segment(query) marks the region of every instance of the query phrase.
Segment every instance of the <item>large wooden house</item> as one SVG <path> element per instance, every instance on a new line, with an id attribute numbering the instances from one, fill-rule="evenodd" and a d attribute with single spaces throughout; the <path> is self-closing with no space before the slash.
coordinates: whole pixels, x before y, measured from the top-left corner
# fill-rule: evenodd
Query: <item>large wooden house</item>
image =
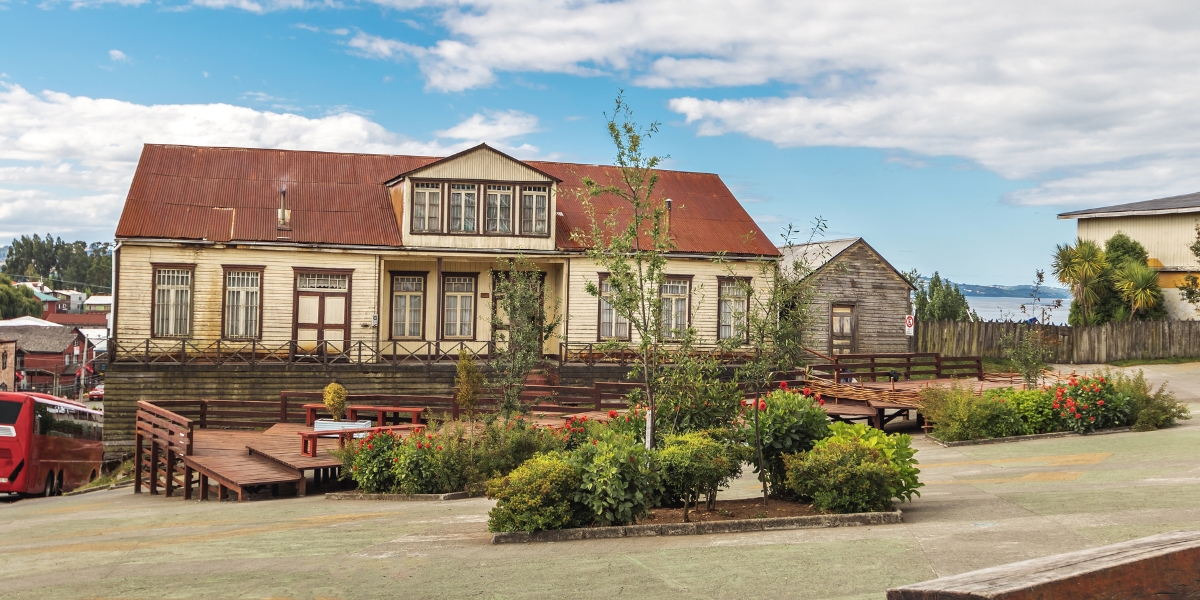
<path id="1" fill-rule="evenodd" d="M 444 158 L 254 149 L 147 145 L 144 149 L 116 232 L 113 358 L 167 355 L 172 361 L 195 355 L 307 357 L 336 355 L 363 362 L 398 356 L 454 356 L 462 346 L 483 354 L 492 340 L 493 282 L 502 260 L 523 254 L 545 273 L 543 293 L 547 310 L 558 309 L 562 325 L 545 343 L 545 354 L 567 359 L 605 342 L 631 340 L 630 326 L 604 301 L 586 293 L 588 281 L 603 287 L 606 274 L 572 233 L 592 226 L 582 195 L 582 178 L 617 184 L 620 170 L 607 166 L 517 160 L 485 145 Z M 716 174 L 661 171 L 655 199 L 669 206 L 669 231 L 675 245 L 664 292 L 669 298 L 669 327 L 692 326 L 704 344 L 744 334 L 736 320 L 747 300 L 737 280 L 749 278 L 753 288 L 766 283 L 762 266 L 777 260 L 778 252 Z M 593 202 L 599 219 L 622 208 L 618 199 L 602 196 Z"/>

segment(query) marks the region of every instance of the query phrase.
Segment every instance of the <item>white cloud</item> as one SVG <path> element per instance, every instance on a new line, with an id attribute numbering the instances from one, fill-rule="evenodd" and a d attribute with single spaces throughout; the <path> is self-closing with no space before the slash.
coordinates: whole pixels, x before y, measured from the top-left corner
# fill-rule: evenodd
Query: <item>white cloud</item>
<path id="1" fill-rule="evenodd" d="M 931 0 L 925 3 L 846 0 L 839 2 L 756 0 L 373 0 L 391 8 L 438 10 L 443 37 L 425 45 L 360 31 L 348 41 L 352 51 L 369 58 L 416 61 L 432 90 L 457 91 L 494 84 L 498 73 L 550 72 L 582 75 L 609 74 L 655 88 L 777 85 L 769 92 L 723 94 L 717 99 L 693 92 L 670 104 L 704 135 L 741 133 L 785 146 L 847 146 L 880 148 L 918 155 L 962 157 L 1008 178 L 1034 180 L 1036 188 L 1011 196 L 1015 202 L 1044 204 L 1095 203 L 1107 197 L 1130 200 L 1198 190 L 1186 164 L 1200 160 L 1200 55 L 1200 11 L 1184 0 L 1150 3 L 1122 0 L 999 3 L 980 0 Z"/>
<path id="2" fill-rule="evenodd" d="M 455 140 L 451 143 L 407 139 L 360 115 L 346 112 L 315 118 L 223 104 L 141 105 L 117 100 L 76 96 L 50 91 L 34 94 L 20 86 L 0 82 L 0 238 L 44 230 L 96 240 L 110 237 L 144 143 L 162 143 L 444 156 L 487 140 L 506 152 L 527 156 L 537 155 L 539 149 L 528 144 L 512 145 L 507 140 L 536 129 L 536 119 L 522 113 L 503 112 L 475 115 L 437 135 Z"/>
<path id="3" fill-rule="evenodd" d="M 111 60 L 115 62 L 129 62 L 129 58 L 126 54 L 119 50 L 115 49 L 111 49 L 108 53 Z"/>

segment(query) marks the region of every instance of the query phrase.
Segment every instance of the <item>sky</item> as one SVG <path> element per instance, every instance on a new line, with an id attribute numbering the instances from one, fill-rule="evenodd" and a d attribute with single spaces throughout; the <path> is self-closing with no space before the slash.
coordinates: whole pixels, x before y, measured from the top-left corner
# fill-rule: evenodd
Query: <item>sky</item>
<path id="1" fill-rule="evenodd" d="M 648 150 L 668 157 L 665 168 L 718 173 L 766 233 L 775 237 L 790 223 L 805 231 L 818 216 L 829 223 L 824 238 L 862 236 L 898 268 L 975 284 L 1023 285 L 1048 266 L 1053 246 L 1073 239 L 1075 222 L 1055 219 L 1060 211 L 1200 192 L 1200 12 L 1187 2 L 997 2 L 936 0 L 915 2 L 728 0 L 44 0 L 0 0 L 0 241 L 35 232 L 88 241 L 110 241 L 143 143 L 168 143 L 444 155 L 485 141 L 520 158 L 611 164 L 615 152 L 604 130 L 604 114 L 621 88 L 640 122 L 662 124 Z"/>

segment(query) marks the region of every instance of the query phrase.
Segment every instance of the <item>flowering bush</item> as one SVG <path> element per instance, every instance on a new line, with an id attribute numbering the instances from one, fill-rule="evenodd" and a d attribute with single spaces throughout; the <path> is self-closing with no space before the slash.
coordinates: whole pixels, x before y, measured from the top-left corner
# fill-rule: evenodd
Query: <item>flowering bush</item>
<path id="1" fill-rule="evenodd" d="M 366 438 L 348 443 L 341 453 L 344 470 L 360 489 L 369 493 L 380 493 L 393 492 L 396 482 L 391 459 L 395 448 L 401 441 L 389 431 L 382 434 L 369 434 Z"/>
<path id="2" fill-rule="evenodd" d="M 566 449 L 572 450 L 593 439 L 598 435 L 598 430 L 603 429 L 603 424 L 588 419 L 587 415 L 573 415 L 565 421 L 564 425 L 557 430 L 563 440 Z"/>
<path id="3" fill-rule="evenodd" d="M 675 365 L 662 371 L 662 377 L 657 388 L 655 423 L 656 437 L 662 439 L 671 435 L 731 426 L 739 418 L 739 405 L 743 394 L 736 381 L 721 379 L 725 367 L 713 357 L 704 357 L 681 349 L 674 357 Z"/>
<path id="4" fill-rule="evenodd" d="M 437 453 L 445 449 L 437 437 L 422 430 L 418 430 L 410 436 L 402 439 L 395 446 L 392 454 L 393 474 L 395 481 L 395 491 L 402 494 L 435 493 L 442 492 Z"/>
<path id="5" fill-rule="evenodd" d="M 574 498 L 580 486 L 580 477 L 562 452 L 536 454 L 507 476 L 493 480 L 488 487 L 488 497 L 497 500 L 497 504 L 489 513 L 488 528 L 492 532 L 549 530 L 582 525 L 581 518 L 590 514 L 587 508 L 575 502 Z"/>
<path id="6" fill-rule="evenodd" d="M 1128 374 L 1118 371 L 1106 370 L 1100 374 L 1112 385 L 1116 392 L 1128 398 L 1130 405 L 1130 420 L 1135 431 L 1148 431 L 1171 426 L 1179 419 L 1191 419 L 1190 408 L 1185 404 L 1178 402 L 1173 393 L 1167 390 L 1165 382 L 1155 390 L 1145 379 L 1144 373 L 1140 370 L 1135 374 Z"/>
<path id="7" fill-rule="evenodd" d="M 634 403 L 624 412 L 610 411 L 610 421 L 608 425 L 611 430 L 632 437 L 640 442 L 644 442 L 647 410 L 640 404 Z"/>
<path id="8" fill-rule="evenodd" d="M 1088 433 L 1103 428 L 1127 425 L 1130 421 L 1130 404 L 1127 397 L 1116 392 L 1113 386 L 1102 376 L 1095 378 L 1085 376 L 1070 379 L 1065 386 L 1061 385 L 1054 387 L 1054 399 L 1051 406 L 1058 416 L 1060 426 L 1064 429 L 1082 433 Z"/>
<path id="9" fill-rule="evenodd" d="M 879 450 L 859 439 L 843 438 L 815 446 L 811 451 L 786 455 L 784 459 L 787 471 L 786 484 L 794 494 L 812 501 L 813 507 L 824 512 L 853 513 L 889 510 L 896 490 L 902 486 L 900 475 Z"/>
<path id="10" fill-rule="evenodd" d="M 586 521 L 607 525 L 621 525 L 634 523 L 645 515 L 655 503 L 660 493 L 659 473 L 652 454 L 634 437 L 605 429 L 589 442 L 582 444 L 569 455 L 570 462 L 580 477 L 580 485 L 573 499 L 589 509 Z"/>
<path id="11" fill-rule="evenodd" d="M 895 486 L 892 490 L 892 497 L 905 501 L 910 500 L 913 495 L 921 496 L 917 489 L 924 486 L 918 479 L 920 471 L 916 466 L 917 462 L 915 458 L 916 450 L 911 447 L 912 436 L 904 434 L 889 434 L 881 430 L 860 423 L 852 424 L 837 422 L 830 425 L 831 436 L 816 442 L 814 450 L 832 444 L 848 441 L 852 441 L 876 450 L 886 459 L 896 472 Z"/>
<path id="12" fill-rule="evenodd" d="M 830 435 L 827 415 L 820 407 L 821 401 L 819 397 L 788 389 L 786 384 L 759 399 L 757 406 L 747 406 L 742 421 L 747 429 L 743 435 L 746 440 L 752 443 L 755 438 L 754 425 L 754 415 L 748 411 L 757 409 L 764 466 L 772 494 L 786 494 L 784 455 L 810 450 L 815 442 Z"/>

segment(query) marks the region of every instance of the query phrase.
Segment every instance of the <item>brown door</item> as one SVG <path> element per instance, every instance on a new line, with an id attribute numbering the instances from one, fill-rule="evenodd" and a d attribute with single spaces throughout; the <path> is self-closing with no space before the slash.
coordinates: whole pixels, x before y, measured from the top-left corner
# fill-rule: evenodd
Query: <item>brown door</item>
<path id="1" fill-rule="evenodd" d="M 854 353 L 856 346 L 854 305 L 842 305 L 834 304 L 831 309 L 831 353 L 835 355 Z"/>
<path id="2" fill-rule="evenodd" d="M 317 349 L 321 342 L 325 342 L 324 350 L 329 353 L 343 352 L 349 337 L 349 273 L 297 273 L 294 332 L 298 352 L 310 353 Z"/>

